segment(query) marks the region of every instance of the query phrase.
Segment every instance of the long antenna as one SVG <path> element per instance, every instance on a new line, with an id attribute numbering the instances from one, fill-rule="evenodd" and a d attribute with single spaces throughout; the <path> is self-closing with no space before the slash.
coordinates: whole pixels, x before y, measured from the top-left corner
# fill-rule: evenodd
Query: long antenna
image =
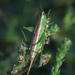
<path id="1" fill-rule="evenodd" d="M 41 5 L 41 0 L 38 0 L 41 11 L 43 12 L 43 9 Z"/>

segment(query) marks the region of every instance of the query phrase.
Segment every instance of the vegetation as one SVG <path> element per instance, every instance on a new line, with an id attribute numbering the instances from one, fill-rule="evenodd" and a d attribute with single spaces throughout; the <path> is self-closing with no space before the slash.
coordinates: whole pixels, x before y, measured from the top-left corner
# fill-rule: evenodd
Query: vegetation
<path id="1" fill-rule="evenodd" d="M 26 73 L 28 69 L 30 61 L 29 60 L 30 58 L 29 53 L 30 55 L 29 46 L 30 46 L 33 34 L 38 18 L 38 17 L 40 10 L 39 6 L 37 5 L 37 1 L 27 0 L 21 0 L 23 1 L 17 0 L 13 1 L 9 0 L 5 1 L 6 0 L 1 0 L 0 3 L 0 25 L 1 23 L 0 30 L 0 40 L 1 44 L 0 51 L 0 75 L 6 75 L 6 72 L 10 70 L 11 71 L 7 74 L 11 75 L 9 73 L 13 74 L 17 73 L 21 75 Z M 49 34 L 49 41 L 50 41 L 48 45 L 46 44 L 41 47 L 43 47 L 42 50 L 44 50 L 40 53 L 38 53 L 38 54 L 34 61 L 32 68 L 30 72 L 30 75 L 37 73 L 36 75 L 40 74 L 43 75 L 73 75 L 75 74 L 74 69 L 75 69 L 74 66 L 75 59 L 74 58 L 74 47 L 75 40 L 74 42 L 74 37 L 75 29 L 74 31 L 75 17 L 74 12 L 75 12 L 73 8 L 75 2 L 71 0 L 64 2 L 61 1 L 61 2 L 57 0 L 49 1 L 48 2 L 44 0 L 45 1 L 41 1 L 44 12 L 48 15 L 47 16 L 48 19 L 50 16 L 50 21 L 48 25 L 49 25 L 48 29 L 46 31 L 48 32 L 45 34 Z M 48 12 L 49 9 L 51 9 L 51 12 L 47 14 L 46 12 Z M 71 45 L 71 39 L 73 44 Z M 46 37 L 43 36 L 44 40 Z M 70 44 L 71 46 L 71 47 L 69 51 Z M 64 57 L 65 57 L 65 61 L 64 62 Z M 69 37 L 70 39 L 70 40 L 68 39 Z M 61 41 L 62 41 L 63 41 L 62 44 Z M 53 24 L 56 23 L 58 24 Z M 60 42 L 61 44 L 60 46 Z M 65 56 L 66 55 L 66 58 Z"/>

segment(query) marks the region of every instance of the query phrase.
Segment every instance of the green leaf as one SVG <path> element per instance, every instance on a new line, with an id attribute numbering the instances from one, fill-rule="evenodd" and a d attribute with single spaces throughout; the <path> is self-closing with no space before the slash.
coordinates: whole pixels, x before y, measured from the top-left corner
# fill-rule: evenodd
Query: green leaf
<path id="1" fill-rule="evenodd" d="M 59 31 L 59 28 L 57 24 L 53 25 L 55 26 L 50 26 L 48 30 L 48 34 L 52 35 Z"/>
<path id="2" fill-rule="evenodd" d="M 23 30 L 21 30 L 22 33 L 24 37 L 25 41 L 27 41 L 26 35 L 25 34 Z"/>
<path id="3" fill-rule="evenodd" d="M 50 9 L 47 14 L 47 18 L 51 16 L 50 15 L 51 9 Z"/>
<path id="4" fill-rule="evenodd" d="M 29 32 L 33 32 L 34 31 L 34 27 L 22 27 L 25 29 L 29 31 Z"/>

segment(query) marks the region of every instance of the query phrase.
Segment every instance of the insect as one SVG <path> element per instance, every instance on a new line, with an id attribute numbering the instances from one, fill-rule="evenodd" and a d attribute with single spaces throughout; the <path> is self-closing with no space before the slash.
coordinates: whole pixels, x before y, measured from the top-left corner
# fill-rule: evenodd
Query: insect
<path id="1" fill-rule="evenodd" d="M 40 48 L 41 43 L 42 44 L 42 46 L 45 41 L 45 39 L 46 35 L 45 37 L 45 31 L 44 33 L 46 26 L 47 22 L 46 24 L 47 20 L 46 16 L 44 12 L 42 12 L 42 13 L 37 24 L 36 25 L 34 32 L 34 33 L 30 47 L 30 52 L 31 50 L 30 55 L 30 65 L 28 70 L 27 75 L 29 75 L 29 73 L 35 58 Z M 44 35 L 44 39 L 43 37 Z"/>
<path id="2" fill-rule="evenodd" d="M 34 33 L 30 47 L 26 44 L 27 40 L 23 31 L 21 30 L 23 35 L 24 35 L 25 42 L 22 41 L 21 44 L 21 46 L 20 46 L 18 55 L 17 62 L 13 68 L 12 67 L 12 71 L 11 72 L 10 70 L 11 74 L 15 75 L 17 73 L 22 70 L 23 67 L 25 67 L 29 60 L 28 55 L 29 56 L 26 51 L 29 49 L 30 51 L 30 65 L 28 69 L 27 75 L 29 75 L 29 73 L 35 58 L 36 58 L 36 55 L 41 52 L 42 49 L 43 51 L 43 45 L 46 44 L 44 43 L 48 41 L 49 43 L 48 39 L 50 38 L 48 38 L 49 34 L 47 32 L 49 20 L 49 17 L 47 20 L 46 14 L 43 12 L 42 12 L 40 17 L 37 23 L 35 28 Z M 42 63 L 41 61 L 42 65 L 45 65 L 49 60 L 48 56 L 47 59 L 46 57 Z M 28 59 L 26 59 L 27 57 Z"/>

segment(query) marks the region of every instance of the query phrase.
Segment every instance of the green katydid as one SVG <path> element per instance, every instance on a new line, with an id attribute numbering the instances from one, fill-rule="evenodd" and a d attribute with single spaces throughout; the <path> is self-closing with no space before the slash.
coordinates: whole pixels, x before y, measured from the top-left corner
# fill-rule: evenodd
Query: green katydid
<path id="1" fill-rule="evenodd" d="M 46 23 L 47 19 L 45 14 L 46 13 L 42 12 L 41 16 L 36 26 L 32 40 L 30 48 L 31 53 L 30 51 L 30 64 L 27 74 L 28 75 L 30 71 L 31 67 L 35 57 L 36 57 L 38 51 L 40 46 L 42 43 L 43 42 L 45 41 L 45 37 L 43 40 L 42 36 L 45 35 L 44 29 L 45 31 Z"/>
<path id="2" fill-rule="evenodd" d="M 24 48 L 26 50 L 26 49 L 29 49 L 30 50 L 30 64 L 27 74 L 28 75 L 32 66 L 33 62 L 38 52 L 39 53 L 40 48 L 43 47 L 44 44 L 44 42 L 47 44 L 49 43 L 49 36 L 50 36 L 50 34 L 52 33 L 52 34 L 58 31 L 58 28 L 57 25 L 55 27 L 52 27 L 51 29 L 49 25 L 50 18 L 46 18 L 49 17 L 50 11 L 48 12 L 47 17 L 46 17 L 45 13 L 43 11 L 39 19 L 38 23 L 36 24 L 35 31 L 34 31 L 34 35 L 33 35 L 32 42 L 31 42 L 30 48 L 27 47 L 27 46 L 21 46 L 21 48 Z M 29 28 L 23 27 L 31 32 L 34 29 L 30 27 Z M 23 34 L 26 42 L 28 40 L 26 39 L 24 32 L 22 31 Z M 46 63 L 46 61 L 43 62 L 43 65 Z M 22 66 L 20 69 L 21 69 L 26 66 Z M 24 56 L 25 52 L 23 53 Z M 23 44 L 25 43 L 23 42 Z M 32 30 L 29 29 L 32 29 Z M 46 57 L 43 55 L 43 56 Z M 47 56 L 50 57 L 50 56 Z M 48 62 L 48 59 L 47 62 Z M 57 29 L 55 30 L 55 29 Z M 51 32 L 51 31 L 53 31 Z M 45 42 L 46 41 L 46 42 Z M 21 60 L 20 60 L 21 61 Z M 20 65 L 20 64 L 19 64 Z"/>

